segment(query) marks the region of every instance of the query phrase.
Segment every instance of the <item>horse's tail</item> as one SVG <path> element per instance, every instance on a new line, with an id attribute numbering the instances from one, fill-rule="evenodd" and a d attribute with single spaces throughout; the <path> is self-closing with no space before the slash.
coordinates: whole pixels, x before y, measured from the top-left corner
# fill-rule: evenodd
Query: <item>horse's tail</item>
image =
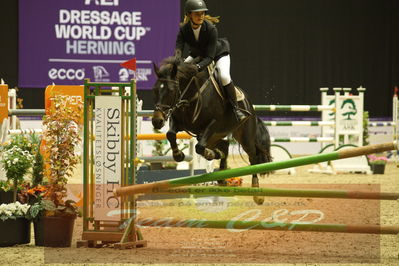
<path id="1" fill-rule="evenodd" d="M 256 123 L 257 121 L 256 130 L 256 136 L 255 143 L 257 152 L 258 162 L 259 163 L 270 162 L 272 161 L 271 150 L 270 151 L 271 144 L 270 135 L 265 125 L 264 125 L 262 120 L 258 117 L 257 116 Z M 266 173 L 262 173 L 263 175 Z"/>

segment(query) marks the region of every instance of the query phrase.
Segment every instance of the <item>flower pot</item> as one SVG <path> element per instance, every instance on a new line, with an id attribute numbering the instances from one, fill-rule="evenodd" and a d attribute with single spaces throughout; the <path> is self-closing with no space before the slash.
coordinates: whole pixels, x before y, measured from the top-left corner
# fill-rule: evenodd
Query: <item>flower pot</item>
<path id="1" fill-rule="evenodd" d="M 0 204 L 7 203 L 5 204 L 14 202 L 13 197 L 13 191 L 8 191 L 0 190 Z"/>
<path id="2" fill-rule="evenodd" d="M 373 173 L 374 174 L 384 174 L 385 170 L 385 164 L 371 164 L 370 167 L 371 165 L 371 169 Z"/>
<path id="3" fill-rule="evenodd" d="M 34 221 L 35 243 L 36 246 L 55 247 L 71 247 L 74 224 L 76 217 L 63 216 L 47 217 L 41 217 Z"/>
<path id="4" fill-rule="evenodd" d="M 30 220 L 23 218 L 18 218 L 16 219 L 8 219 L 4 221 L 0 220 L 0 247 L 11 246 L 19 244 L 26 244 L 30 243 Z"/>

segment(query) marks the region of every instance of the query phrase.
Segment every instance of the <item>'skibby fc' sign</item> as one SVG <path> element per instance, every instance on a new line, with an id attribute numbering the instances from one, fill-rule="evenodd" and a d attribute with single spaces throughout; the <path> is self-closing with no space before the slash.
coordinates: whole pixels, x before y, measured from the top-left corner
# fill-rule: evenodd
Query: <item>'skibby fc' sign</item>
<path id="1" fill-rule="evenodd" d="M 121 150 L 122 146 L 122 127 L 121 112 L 122 102 L 121 97 L 115 96 L 95 96 L 95 103 L 95 152 L 94 157 L 95 169 L 94 210 L 94 214 L 95 220 L 110 220 L 114 221 L 119 220 L 119 217 L 109 215 L 120 207 L 120 203 L 119 198 L 113 195 L 113 189 L 119 187 L 122 174 L 122 154 Z"/>

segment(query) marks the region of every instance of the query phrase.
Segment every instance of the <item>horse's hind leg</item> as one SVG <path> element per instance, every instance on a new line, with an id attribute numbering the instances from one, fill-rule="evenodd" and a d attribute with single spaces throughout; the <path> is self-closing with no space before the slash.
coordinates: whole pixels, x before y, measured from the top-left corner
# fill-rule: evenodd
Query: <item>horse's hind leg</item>
<path id="1" fill-rule="evenodd" d="M 247 154 L 251 165 L 255 165 L 261 163 L 259 160 L 258 151 L 256 147 L 255 141 L 256 133 L 256 120 L 247 120 L 246 124 L 238 129 L 234 134 L 234 138 L 240 143 L 244 150 Z M 259 180 L 257 174 L 252 174 L 252 187 L 259 187 Z M 255 196 L 253 197 L 255 204 L 262 205 L 264 201 L 264 196 Z"/>
<path id="2" fill-rule="evenodd" d="M 220 161 L 219 170 L 223 170 L 227 169 L 227 160 L 229 148 L 229 141 L 224 139 L 220 139 L 216 145 L 214 150 L 218 153 L 220 157 Z M 228 183 L 224 180 L 218 180 L 218 185 L 222 186 L 226 186 L 227 184 Z"/>

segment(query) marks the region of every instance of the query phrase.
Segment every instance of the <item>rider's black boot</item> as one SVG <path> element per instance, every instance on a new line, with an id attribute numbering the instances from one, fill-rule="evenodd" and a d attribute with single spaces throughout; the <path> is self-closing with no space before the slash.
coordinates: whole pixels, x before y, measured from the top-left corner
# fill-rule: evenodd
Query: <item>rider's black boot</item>
<path id="1" fill-rule="evenodd" d="M 238 107 L 235 88 L 235 87 L 231 81 L 230 83 L 224 86 L 223 87 L 225 91 L 227 97 L 233 108 L 233 111 L 239 123 L 243 123 L 248 117 L 245 113 L 241 111 Z"/>

